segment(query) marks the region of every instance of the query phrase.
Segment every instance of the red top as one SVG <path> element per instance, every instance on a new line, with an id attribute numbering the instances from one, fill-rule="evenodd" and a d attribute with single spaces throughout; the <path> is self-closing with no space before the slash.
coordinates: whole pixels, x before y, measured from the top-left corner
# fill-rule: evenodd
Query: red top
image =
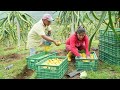
<path id="1" fill-rule="evenodd" d="M 84 42 L 85 44 L 86 55 L 88 55 L 91 53 L 88 51 L 89 44 L 89 40 L 87 35 L 86 34 L 82 40 L 78 40 L 76 33 L 75 33 L 69 37 L 66 41 L 66 45 L 70 45 L 71 50 L 75 56 L 80 56 L 79 52 L 77 50 L 79 49 L 77 47 L 81 46 Z"/>

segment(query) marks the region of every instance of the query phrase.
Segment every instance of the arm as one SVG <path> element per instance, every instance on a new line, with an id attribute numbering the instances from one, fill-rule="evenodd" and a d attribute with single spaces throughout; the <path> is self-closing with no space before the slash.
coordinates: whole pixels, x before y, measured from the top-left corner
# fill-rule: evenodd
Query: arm
<path id="1" fill-rule="evenodd" d="M 53 39 L 48 36 L 44 35 L 41 35 L 42 38 L 46 40 L 51 42 L 55 42 Z"/>
<path id="2" fill-rule="evenodd" d="M 59 44 L 54 40 L 48 36 L 44 35 L 41 35 L 42 38 L 48 41 L 52 42 L 57 46 L 59 46 Z"/>
<path id="3" fill-rule="evenodd" d="M 47 37 L 44 31 L 44 27 L 40 26 L 42 27 L 37 27 L 37 29 L 35 29 L 35 31 L 39 36 L 48 41 L 53 42 L 56 46 L 60 46 L 59 45 L 57 42 L 57 41 L 54 40 L 48 36 Z"/>
<path id="4" fill-rule="evenodd" d="M 75 36 L 72 36 L 70 39 L 70 44 L 71 52 L 76 56 L 80 56 L 80 55 L 77 48 L 75 47 L 75 43 L 76 39 Z"/>
<path id="5" fill-rule="evenodd" d="M 85 37 L 85 45 L 86 55 L 89 56 L 90 54 L 89 49 L 88 51 L 89 44 L 89 40 L 87 34 Z"/>

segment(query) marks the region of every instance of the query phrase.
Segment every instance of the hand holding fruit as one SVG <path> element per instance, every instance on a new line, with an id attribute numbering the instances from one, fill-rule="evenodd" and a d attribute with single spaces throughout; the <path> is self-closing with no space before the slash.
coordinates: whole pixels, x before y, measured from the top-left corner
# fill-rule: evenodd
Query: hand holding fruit
<path id="1" fill-rule="evenodd" d="M 61 45 L 61 42 L 60 41 L 56 41 L 53 43 L 57 46 Z"/>
<path id="2" fill-rule="evenodd" d="M 56 42 L 58 43 L 56 44 L 61 45 L 61 42 L 59 41 Z"/>

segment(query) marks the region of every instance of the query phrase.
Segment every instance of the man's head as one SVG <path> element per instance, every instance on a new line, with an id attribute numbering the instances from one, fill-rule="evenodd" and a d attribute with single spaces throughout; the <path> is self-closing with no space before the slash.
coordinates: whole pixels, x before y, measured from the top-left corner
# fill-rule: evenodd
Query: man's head
<path id="1" fill-rule="evenodd" d="M 78 39 L 81 40 L 83 39 L 86 33 L 86 30 L 82 27 L 80 25 L 76 32 Z"/>
<path id="2" fill-rule="evenodd" d="M 54 20 L 50 14 L 44 14 L 42 18 L 43 22 L 45 26 L 49 26 L 53 20 Z"/>

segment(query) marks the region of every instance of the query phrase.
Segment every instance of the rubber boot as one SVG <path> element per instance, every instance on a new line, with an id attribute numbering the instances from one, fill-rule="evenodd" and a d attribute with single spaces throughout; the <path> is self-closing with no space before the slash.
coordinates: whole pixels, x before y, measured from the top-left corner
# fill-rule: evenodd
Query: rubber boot
<path id="1" fill-rule="evenodd" d="M 68 61 L 71 61 L 72 52 L 70 50 L 68 54 L 67 53 Z"/>

